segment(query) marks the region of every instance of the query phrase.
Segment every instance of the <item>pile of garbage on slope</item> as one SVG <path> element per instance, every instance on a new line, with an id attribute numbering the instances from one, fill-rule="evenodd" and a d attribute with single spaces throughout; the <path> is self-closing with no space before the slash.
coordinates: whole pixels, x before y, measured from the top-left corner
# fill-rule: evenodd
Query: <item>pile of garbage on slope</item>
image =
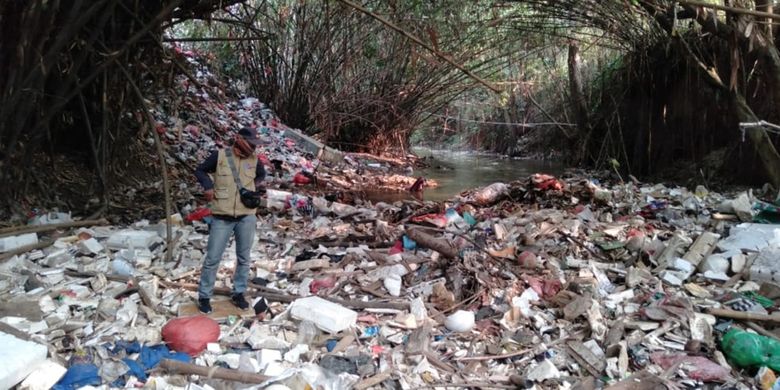
<path id="1" fill-rule="evenodd" d="M 229 248 L 219 273 L 213 314 L 198 315 L 195 289 L 207 239 L 207 215 L 175 215 L 171 246 L 165 244 L 165 221 L 141 221 L 122 227 L 91 221 L 69 221 L 66 214 L 46 214 L 28 226 L 0 231 L 0 334 L 5 346 L 0 354 L 0 387 L 76 389 L 82 387 L 143 387 L 157 389 L 247 387 L 280 389 L 309 389 L 459 387 L 618 389 L 692 387 L 769 389 L 778 386 L 775 371 L 780 370 L 777 301 L 780 296 L 780 228 L 777 208 L 747 192 L 728 197 L 697 187 L 695 191 L 634 182 L 606 185 L 593 177 L 574 175 L 562 179 L 540 174 L 523 181 L 495 184 L 465 193 L 449 202 L 402 202 L 349 205 L 314 196 L 305 208 L 272 201 L 258 219 L 258 240 L 252 251 L 251 310 L 240 311 L 228 300 L 236 254 Z M 173 262 L 163 260 L 170 250 Z"/>
<path id="2" fill-rule="evenodd" d="M 413 176 L 414 166 L 420 162 L 413 154 L 399 158 L 385 158 L 362 153 L 345 153 L 329 147 L 299 130 L 288 126 L 264 103 L 237 90 L 228 96 L 224 91 L 241 89 L 213 74 L 201 53 L 177 50 L 178 55 L 193 69 L 193 75 L 177 75 L 173 92 L 169 89 L 161 89 L 150 98 L 157 131 L 166 146 L 166 160 L 172 171 L 174 199 L 181 208 L 196 202 L 200 194 L 192 173 L 195 167 L 215 149 L 229 144 L 239 129 L 246 127 L 256 130 L 262 139 L 262 144 L 258 149 L 258 156 L 268 171 L 267 187 L 285 192 L 271 194 L 277 197 L 288 197 L 298 192 L 321 194 L 340 199 L 353 198 L 352 194 L 364 191 L 408 191 L 419 178 Z M 151 154 L 155 153 L 153 136 L 145 137 Z M 149 183 L 150 189 L 162 193 L 162 182 Z M 438 185 L 433 179 L 424 182 L 428 188 Z M 133 197 L 141 189 L 130 189 L 128 196 Z M 133 215 L 139 220 L 143 215 Z M 306 190 L 298 191 L 302 186 Z"/>

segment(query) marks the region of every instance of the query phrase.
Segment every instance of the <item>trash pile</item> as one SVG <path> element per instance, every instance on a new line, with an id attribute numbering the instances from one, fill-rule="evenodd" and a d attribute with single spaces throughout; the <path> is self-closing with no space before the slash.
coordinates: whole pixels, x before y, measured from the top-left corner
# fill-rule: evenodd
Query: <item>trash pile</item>
<path id="1" fill-rule="evenodd" d="M 727 197 L 699 187 L 695 191 L 633 182 L 609 186 L 585 175 L 560 178 L 539 174 L 519 182 L 496 184 L 466 192 L 449 202 L 342 203 L 312 194 L 289 203 L 269 190 L 268 209 L 259 216 L 249 292 L 252 308 L 243 312 L 229 301 L 236 252 L 229 247 L 219 273 L 211 315 L 197 313 L 195 292 L 206 245 L 208 215 L 173 215 L 172 237 L 167 241 L 165 221 L 140 221 L 125 227 L 110 226 L 104 221 L 74 221 L 62 214 L 38 219 L 35 225 L 0 230 L 0 337 L 0 387 L 73 389 L 89 386 L 165 389 L 249 386 L 279 390 L 456 387 L 649 389 L 667 387 L 778 388 L 775 372 L 780 371 L 779 312 L 774 310 L 780 297 L 780 225 L 761 223 L 777 216 L 749 192 Z"/>
<path id="2" fill-rule="evenodd" d="M 264 143 L 258 150 L 258 158 L 265 164 L 268 188 L 285 190 L 285 196 L 289 197 L 303 189 L 308 193 L 344 197 L 344 192 L 377 191 L 407 191 L 418 179 L 412 176 L 415 157 L 410 155 L 403 159 L 382 158 L 360 153 L 342 153 L 284 124 L 270 108 L 256 98 L 243 96 L 232 98 L 224 93 L 232 88 L 209 70 L 208 65 L 197 52 L 179 50 L 178 54 L 187 61 L 194 74 L 190 76 L 180 75 L 176 78 L 174 94 L 168 89 L 160 90 L 150 104 L 156 122 L 156 130 L 166 145 L 167 161 L 175 181 L 173 198 L 182 208 L 198 199 L 198 187 L 192 173 L 196 165 L 205 159 L 213 149 L 229 145 L 238 130 L 243 127 L 255 128 Z M 426 185 L 433 188 L 438 184 L 433 180 L 427 180 Z M 145 140 L 151 148 L 154 144 L 154 139 L 150 136 Z M 137 195 L 135 190 L 129 192 L 131 197 Z M 162 183 L 152 183 L 159 188 Z"/>

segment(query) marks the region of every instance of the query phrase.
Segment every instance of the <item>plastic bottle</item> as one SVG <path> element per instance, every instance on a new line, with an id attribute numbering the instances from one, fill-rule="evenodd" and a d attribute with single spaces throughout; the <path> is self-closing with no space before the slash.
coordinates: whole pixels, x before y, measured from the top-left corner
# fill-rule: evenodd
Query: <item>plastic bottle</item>
<path id="1" fill-rule="evenodd" d="M 314 340 L 320 333 L 317 327 L 312 321 L 304 320 L 299 325 L 298 329 L 298 333 L 296 343 L 301 344 L 307 345 L 311 344 Z"/>

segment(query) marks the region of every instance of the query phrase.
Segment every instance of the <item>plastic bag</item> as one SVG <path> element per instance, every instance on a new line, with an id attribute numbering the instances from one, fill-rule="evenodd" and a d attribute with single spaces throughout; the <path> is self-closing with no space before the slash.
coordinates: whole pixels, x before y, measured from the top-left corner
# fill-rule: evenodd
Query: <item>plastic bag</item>
<path id="1" fill-rule="evenodd" d="M 563 189 L 563 184 L 553 176 L 545 174 L 535 174 L 531 176 L 531 180 L 535 188 L 539 190 L 545 191 L 549 190 L 560 191 Z"/>
<path id="2" fill-rule="evenodd" d="M 163 339 L 171 349 L 194 356 L 206 349 L 208 343 L 218 342 L 220 334 L 220 330 L 217 322 L 206 316 L 193 316 L 189 317 L 178 318 L 171 320 L 163 327 L 161 332 Z"/>
<path id="3" fill-rule="evenodd" d="M 297 172 L 293 178 L 293 183 L 299 185 L 305 185 L 310 183 L 311 179 L 301 172 Z"/>
<path id="4" fill-rule="evenodd" d="M 101 384 L 101 379 L 98 373 L 99 371 L 97 367 L 93 364 L 77 364 L 69 367 L 65 375 L 53 387 L 54 390 L 66 390 L 77 389 L 85 386 L 92 385 L 96 386 Z"/>
<path id="5" fill-rule="evenodd" d="M 780 370 L 780 342 L 764 336 L 735 329 L 731 329 L 723 337 L 721 341 L 721 346 L 724 353 L 733 363 L 740 367 L 748 367 L 767 366 L 776 371 Z"/>

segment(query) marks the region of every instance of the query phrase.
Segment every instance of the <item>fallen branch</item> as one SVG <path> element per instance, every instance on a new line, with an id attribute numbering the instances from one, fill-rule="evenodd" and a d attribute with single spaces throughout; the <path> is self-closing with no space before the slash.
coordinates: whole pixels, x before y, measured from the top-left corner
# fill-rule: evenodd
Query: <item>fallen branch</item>
<path id="1" fill-rule="evenodd" d="M 261 384 L 272 378 L 271 377 L 263 375 L 218 367 L 209 367 L 194 365 L 196 364 L 185 363 L 169 359 L 163 359 L 159 367 L 173 374 L 196 375 L 208 378 L 220 379 L 237 382 L 246 383 Z"/>
<path id="2" fill-rule="evenodd" d="M 98 219 L 96 220 L 92 220 L 76 221 L 63 223 L 31 226 L 29 225 L 17 226 L 0 229 L 0 238 L 13 235 L 32 233 L 46 232 L 59 229 L 79 227 L 105 225 L 109 222 L 105 219 Z"/>

